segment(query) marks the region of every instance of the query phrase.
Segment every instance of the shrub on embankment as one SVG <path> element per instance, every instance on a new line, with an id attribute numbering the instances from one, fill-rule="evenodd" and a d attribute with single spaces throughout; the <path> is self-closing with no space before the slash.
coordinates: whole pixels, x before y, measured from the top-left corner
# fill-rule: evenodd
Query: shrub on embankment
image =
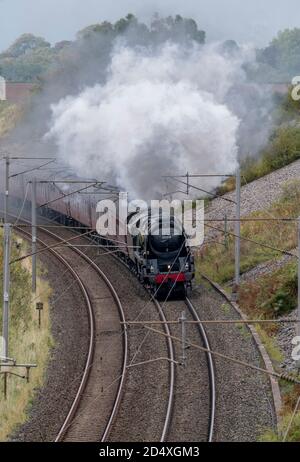
<path id="1" fill-rule="evenodd" d="M 297 221 L 264 221 L 263 218 L 297 218 L 300 214 L 300 182 L 298 180 L 289 182 L 284 186 L 282 196 L 267 210 L 256 212 L 245 218 L 254 219 L 254 221 L 241 222 L 241 272 L 243 273 L 254 268 L 259 264 L 274 259 L 282 257 L 282 253 L 277 249 L 289 251 L 297 247 Z M 233 279 L 234 273 L 234 250 L 235 240 L 234 233 L 228 235 L 227 240 L 225 238 L 221 223 L 214 224 L 209 223 L 205 232 L 209 232 L 211 225 L 221 231 L 213 242 L 209 242 L 203 246 L 197 260 L 198 271 L 206 274 L 217 282 L 223 284 Z"/>
<path id="2" fill-rule="evenodd" d="M 251 156 L 243 157 L 241 163 L 242 183 L 243 185 L 251 182 L 283 167 L 292 163 L 300 158 L 300 101 L 293 101 L 290 90 L 273 114 L 274 124 L 274 129 L 266 145 L 261 151 L 257 157 Z M 231 178 L 226 181 L 218 188 L 217 193 L 222 194 L 231 191 L 235 189 L 235 179 Z"/>

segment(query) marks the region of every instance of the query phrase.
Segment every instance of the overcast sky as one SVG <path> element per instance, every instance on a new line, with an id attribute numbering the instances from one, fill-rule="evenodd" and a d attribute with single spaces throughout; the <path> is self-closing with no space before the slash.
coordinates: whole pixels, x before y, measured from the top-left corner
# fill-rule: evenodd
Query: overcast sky
<path id="1" fill-rule="evenodd" d="M 156 11 L 162 14 L 179 14 L 197 19 L 200 27 L 206 30 L 208 40 L 232 38 L 244 42 L 253 42 L 259 45 L 266 45 L 279 30 L 289 27 L 300 27 L 299 10 L 299 0 L 251 0 L 247 2 L 243 0 L 0 0 L 0 50 L 7 48 L 21 33 L 30 32 L 44 37 L 53 43 L 63 39 L 73 39 L 76 32 L 87 25 L 105 20 L 113 21 L 130 12 L 135 13 L 140 19 L 147 20 Z"/>

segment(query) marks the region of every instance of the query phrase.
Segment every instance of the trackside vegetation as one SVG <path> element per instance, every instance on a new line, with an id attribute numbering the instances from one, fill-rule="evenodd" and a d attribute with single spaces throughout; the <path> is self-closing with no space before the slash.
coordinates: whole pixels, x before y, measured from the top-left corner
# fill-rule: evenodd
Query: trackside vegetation
<path id="1" fill-rule="evenodd" d="M 274 259 L 282 258 L 282 253 L 278 250 L 274 250 L 249 241 L 253 240 L 257 242 L 277 249 L 291 251 L 297 247 L 297 225 L 296 221 L 274 221 L 270 222 L 262 221 L 250 221 L 241 223 L 241 235 L 243 239 L 241 241 L 241 272 L 243 273 L 255 267 L 259 264 Z M 213 242 L 203 246 L 202 250 L 197 259 L 198 269 L 217 282 L 223 284 L 233 279 L 234 271 L 234 236 L 229 235 L 227 241 L 227 248 L 225 245 L 224 235 L 221 223 L 207 225 L 206 234 L 210 231 L 214 231 L 209 228 L 210 225 L 221 231 Z M 298 180 L 289 182 L 284 186 L 282 195 L 279 200 L 272 205 L 269 209 L 251 214 L 247 218 L 283 218 L 298 217 L 300 213 L 300 182 Z"/>
<path id="2" fill-rule="evenodd" d="M 0 441 L 7 441 L 16 428 L 27 420 L 31 404 L 38 389 L 43 385 L 45 372 L 53 342 L 51 335 L 49 304 L 49 298 L 51 294 L 51 289 L 43 277 L 38 277 L 37 294 L 37 299 L 44 303 L 44 307 L 41 328 L 38 327 L 38 317 L 35 304 L 36 300 L 31 297 L 31 284 L 30 265 L 26 263 L 16 263 L 11 266 L 11 293 L 10 320 L 9 355 L 20 363 L 36 363 L 39 367 L 30 371 L 30 381 L 27 385 L 26 380 L 13 376 L 8 376 L 8 389 L 7 400 L 4 400 L 2 377 L 0 375 Z M 12 258 L 25 254 L 26 243 L 13 235 L 12 250 Z M 2 242 L 3 234 L 0 230 L 0 277 L 2 281 L 3 254 Z M 0 324 L 2 327 L 2 310 L 0 316 Z M 0 296 L 2 300 L 2 283 L 0 289 Z M 16 242 L 20 248 L 16 248 Z"/>
<path id="3" fill-rule="evenodd" d="M 286 95 L 278 101 L 273 115 L 274 125 L 273 131 L 266 143 L 266 145 L 261 151 L 258 156 L 249 156 L 242 158 L 241 162 L 242 184 L 244 185 L 264 176 L 272 172 L 292 163 L 300 158 L 300 102 L 292 100 L 291 92 L 291 88 Z M 235 180 L 231 178 L 218 188 L 217 193 L 222 194 L 231 191 L 235 189 Z"/>
<path id="4" fill-rule="evenodd" d="M 241 240 L 241 268 L 243 272 L 256 268 L 259 264 L 268 263 L 270 270 L 262 273 L 241 283 L 239 298 L 239 303 L 243 311 L 252 319 L 271 319 L 289 315 L 297 306 L 298 276 L 297 277 L 298 265 L 297 258 L 289 255 L 284 255 L 278 251 L 262 247 L 249 241 Z M 197 266 L 198 274 L 204 273 L 223 285 L 232 281 L 234 274 L 234 236 L 229 236 L 227 242 L 228 247 L 226 249 L 223 234 L 219 233 L 214 242 L 206 245 L 197 259 Z M 297 221 L 289 222 L 273 222 L 256 221 L 254 222 L 244 222 L 241 227 L 241 234 L 243 238 L 250 239 L 278 249 L 287 250 L 296 256 L 297 238 Z M 285 437 L 287 441 L 300 442 L 300 412 L 296 413 L 291 426 L 290 425 L 294 410 L 300 395 L 300 386 L 287 383 L 282 381 L 280 384 L 283 402 L 282 420 L 278 434 L 272 430 L 262 430 L 261 441 L 282 441 Z M 297 218 L 300 214 L 300 181 L 296 180 L 284 184 L 282 196 L 268 210 L 251 214 L 249 218 L 269 217 L 274 218 Z M 277 324 L 255 325 L 258 333 L 267 350 L 275 368 L 281 363 L 283 356 L 276 340 Z M 230 292 L 230 284 L 226 286 Z M 285 433 L 290 426 L 288 434 Z"/>

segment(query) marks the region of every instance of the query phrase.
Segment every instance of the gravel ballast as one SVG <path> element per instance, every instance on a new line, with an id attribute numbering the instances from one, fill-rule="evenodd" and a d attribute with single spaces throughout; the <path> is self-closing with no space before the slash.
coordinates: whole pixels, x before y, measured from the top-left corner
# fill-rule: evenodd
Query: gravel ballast
<path id="1" fill-rule="evenodd" d="M 51 357 L 46 372 L 45 383 L 42 389 L 37 391 L 32 405 L 29 412 L 28 421 L 19 427 L 10 439 L 14 441 L 37 442 L 48 442 L 54 440 L 68 412 L 77 392 L 84 368 L 86 355 L 88 347 L 88 322 L 85 301 L 79 288 L 72 277 L 63 264 L 58 261 L 53 255 L 44 255 L 40 257 L 43 265 L 47 270 L 47 279 L 53 291 L 50 301 L 51 330 L 54 342 L 54 347 L 51 351 Z M 73 290 L 66 290 L 69 286 Z"/>
<path id="2" fill-rule="evenodd" d="M 274 427 L 274 414 L 268 381 L 252 371 L 243 370 L 238 366 L 216 360 L 217 380 L 217 408 L 215 441 L 255 441 L 265 427 Z M 156 441 L 160 439 L 166 408 L 166 401 L 168 393 L 168 365 L 154 363 L 146 366 L 136 367 L 128 371 L 126 389 L 116 422 L 110 437 L 110 441 Z M 169 441 L 206 441 L 209 406 L 209 396 L 208 377 L 204 353 L 188 350 L 187 370 L 179 368 L 176 372 L 176 389 L 174 413 Z M 159 319 L 156 309 L 149 301 L 149 296 L 122 264 L 109 256 L 99 256 L 95 249 L 89 249 L 88 254 L 93 257 L 114 284 L 118 284 L 118 291 L 129 321 L 140 315 L 140 319 L 148 320 Z M 57 422 L 48 416 L 56 416 L 59 408 L 62 416 L 61 404 L 53 400 L 53 390 L 47 387 L 47 382 L 57 390 L 61 383 L 60 370 L 55 362 L 48 368 L 46 385 L 35 401 L 30 414 L 30 419 L 19 431 L 16 439 L 26 441 L 53 440 L 57 429 Z M 259 365 L 260 359 L 250 335 L 243 333 L 236 327 L 226 327 L 228 336 L 223 330 L 216 326 L 207 329 L 213 349 Z M 130 358 L 132 358 L 143 341 L 142 347 L 135 359 L 140 362 L 166 354 L 165 340 L 152 333 L 145 339 L 145 330 L 130 328 Z M 233 317 L 234 313 L 228 312 L 224 313 L 224 300 L 206 287 L 202 286 L 193 293 L 192 300 L 202 318 L 211 319 L 218 317 Z M 177 319 L 185 307 L 184 301 L 166 303 L 165 310 L 168 319 Z M 189 332 L 189 339 L 200 343 L 198 333 L 194 330 Z M 40 423 L 43 417 L 44 435 L 36 437 L 37 427 L 43 428 Z M 65 355 L 65 348 L 62 343 L 60 354 Z M 63 404 L 66 411 L 71 400 Z M 180 353 L 180 347 L 176 345 L 177 357 Z M 68 365 L 73 368 L 77 360 Z M 174 328 L 173 334 L 179 334 Z M 48 257 L 45 264 L 49 264 Z"/>
<path id="3" fill-rule="evenodd" d="M 276 417 L 270 385 L 268 376 L 248 368 L 214 356 L 217 381 L 216 422 L 215 441 L 236 442 L 257 441 L 266 428 L 276 429 Z M 241 360 L 251 365 L 264 367 L 256 345 L 250 332 L 245 325 L 226 324 L 222 325 L 207 325 L 206 328 L 211 345 L 211 349 L 235 359 Z M 198 288 L 194 290 L 191 299 L 200 314 L 200 318 L 208 320 L 219 319 L 240 319 L 236 311 L 213 289 L 205 284 L 201 284 Z"/>

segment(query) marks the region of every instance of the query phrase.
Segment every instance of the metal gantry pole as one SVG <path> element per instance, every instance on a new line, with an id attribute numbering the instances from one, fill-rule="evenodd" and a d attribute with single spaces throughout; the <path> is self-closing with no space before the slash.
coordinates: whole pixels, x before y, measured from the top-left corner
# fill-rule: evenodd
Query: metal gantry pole
<path id="1" fill-rule="evenodd" d="M 10 160 L 8 155 L 6 156 L 5 157 L 5 164 L 6 162 L 5 171 L 5 186 L 4 205 L 4 223 L 7 223 L 8 221 L 8 210 L 9 202 L 8 204 L 9 198 L 9 179 L 10 171 L 9 173 L 10 167 Z"/>
<path id="2" fill-rule="evenodd" d="M 37 185 L 35 177 L 32 181 L 32 195 L 31 199 L 32 205 L 32 292 L 36 294 L 36 287 L 37 267 L 37 258 L 36 254 L 37 246 L 37 218 L 36 195 L 36 187 Z"/>
<path id="3" fill-rule="evenodd" d="M 228 250 L 228 218 L 226 213 L 224 216 L 224 245 L 226 250 Z"/>
<path id="4" fill-rule="evenodd" d="M 181 322 L 182 344 L 182 352 L 181 363 L 183 367 L 186 367 L 186 358 L 187 360 L 186 353 L 186 320 L 187 320 L 185 311 L 184 313 L 183 311 L 180 319 L 179 317 L 180 324 Z"/>
<path id="5" fill-rule="evenodd" d="M 298 219 L 298 301 L 297 320 L 299 321 L 296 326 L 296 332 L 297 336 L 300 336 L 300 216 Z"/>
<path id="6" fill-rule="evenodd" d="M 238 293 L 240 282 L 240 241 L 241 227 L 240 223 L 241 211 L 241 175 L 240 166 L 238 166 L 236 174 L 236 213 L 235 236 L 236 234 L 235 241 L 235 293 L 237 299 L 238 297 Z"/>
<path id="7" fill-rule="evenodd" d="M 4 226 L 4 238 L 3 242 L 4 246 L 3 253 L 4 257 L 3 268 L 3 323 L 2 334 L 3 340 L 2 351 L 2 355 L 5 361 L 9 357 L 8 352 L 9 330 L 9 314 L 10 292 L 10 252 L 11 230 L 11 225 L 6 223 Z"/>

